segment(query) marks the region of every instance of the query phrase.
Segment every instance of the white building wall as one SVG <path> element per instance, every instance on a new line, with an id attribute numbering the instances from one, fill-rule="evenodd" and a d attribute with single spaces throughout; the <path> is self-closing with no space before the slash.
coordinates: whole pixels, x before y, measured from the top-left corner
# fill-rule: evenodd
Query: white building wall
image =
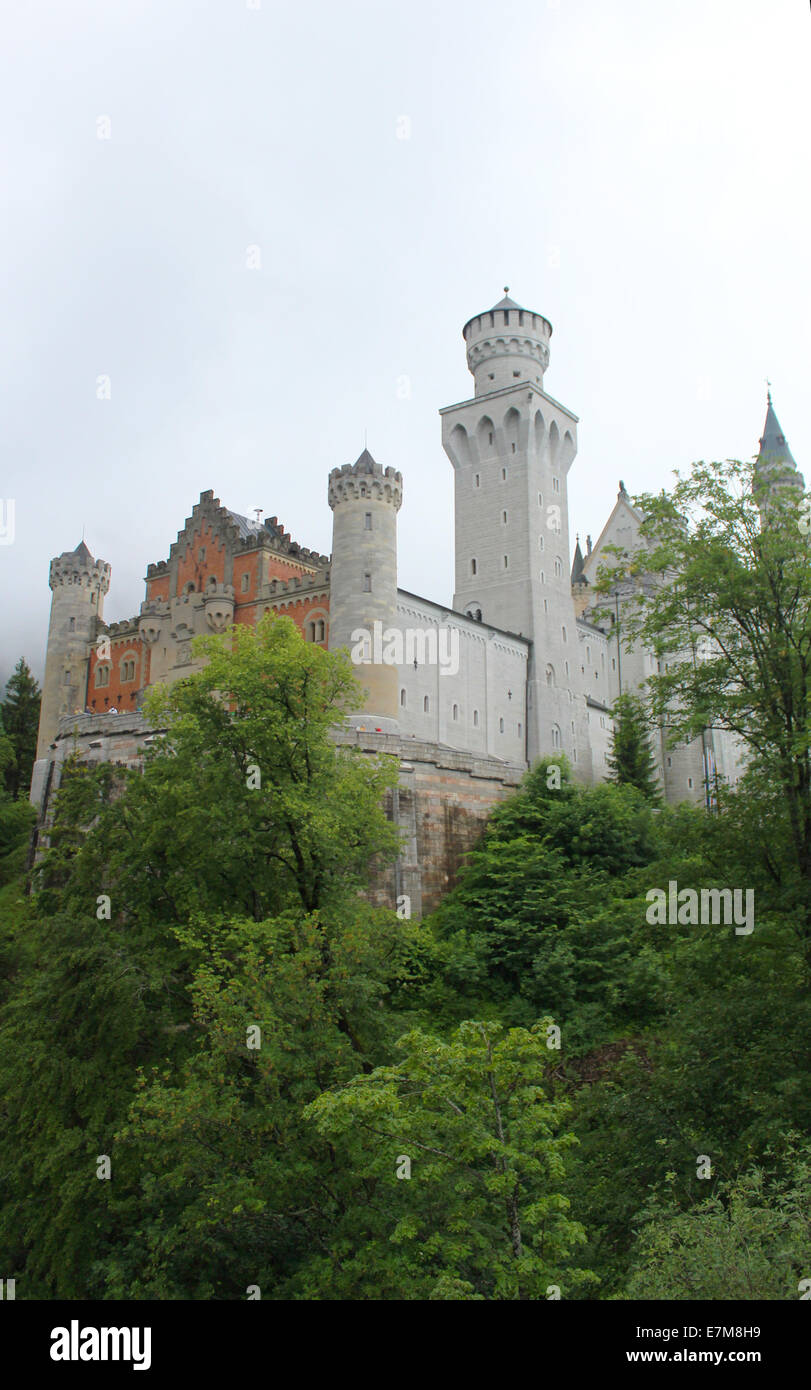
<path id="1" fill-rule="evenodd" d="M 444 657 L 458 650 L 458 671 L 437 661 L 405 660 L 398 667 L 398 718 L 401 735 L 435 742 L 460 750 L 522 763 L 526 756 L 526 686 L 529 643 L 402 590 L 398 592 L 396 629 L 402 634 L 403 653 L 408 651 L 408 632 L 436 633 L 436 652 Z M 446 635 L 440 644 L 441 629 Z"/>

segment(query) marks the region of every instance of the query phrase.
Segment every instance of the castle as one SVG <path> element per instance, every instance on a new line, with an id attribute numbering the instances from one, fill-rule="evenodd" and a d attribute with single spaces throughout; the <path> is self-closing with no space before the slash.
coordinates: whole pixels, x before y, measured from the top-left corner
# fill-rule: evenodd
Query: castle
<path id="1" fill-rule="evenodd" d="M 262 522 L 230 511 L 209 491 L 202 493 L 165 559 L 148 566 L 140 614 L 108 626 L 102 616 L 112 568 L 82 544 L 50 562 L 52 600 L 37 755 L 31 791 L 44 830 L 64 759 L 77 749 L 85 760 L 138 765 L 154 733 L 138 712 L 145 689 L 186 676 L 199 665 L 190 651 L 194 635 L 256 622 L 268 610 L 289 615 L 306 640 L 330 649 L 350 649 L 366 699 L 335 737 L 399 757 L 401 778 L 389 811 L 404 829 L 402 853 L 380 893 L 382 901 L 407 896 L 416 915 L 441 899 L 490 807 L 516 787 L 527 767 L 544 754 L 565 753 L 577 777 L 588 784 L 606 777 L 613 702 L 621 691 L 637 689 L 657 669 L 654 656 L 617 640 L 633 586 L 622 586 L 598 603 L 594 583 L 607 546 L 637 549 L 642 518 L 623 486 L 597 543 L 570 550 L 567 479 L 577 452 L 577 416 L 545 391 L 552 327 L 542 315 L 519 306 L 506 292 L 500 303 L 468 320 L 463 331 L 474 396 L 441 410 L 443 444 L 455 475 L 455 592 L 452 607 L 400 589 L 397 580 L 397 515 L 403 496 L 403 477 L 368 454 L 329 473 L 328 498 L 333 514 L 332 556 L 321 555 L 292 540 L 275 515 Z M 662 794 L 670 801 L 710 802 L 716 775 L 736 783 L 741 751 L 725 732 L 709 730 L 691 745 L 670 750 L 664 731 L 652 740 Z M 796 468 L 769 398 L 760 454 L 787 474 Z"/>

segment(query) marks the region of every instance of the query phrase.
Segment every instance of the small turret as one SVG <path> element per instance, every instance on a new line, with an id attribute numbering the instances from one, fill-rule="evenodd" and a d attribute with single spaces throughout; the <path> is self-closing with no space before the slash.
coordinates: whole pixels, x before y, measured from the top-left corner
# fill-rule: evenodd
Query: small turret
<path id="1" fill-rule="evenodd" d="M 330 570 L 329 649 L 348 648 L 353 655 L 357 677 L 368 694 L 362 716 L 367 723 L 387 731 L 397 730 L 398 668 L 381 660 L 386 631 L 395 626 L 397 617 L 397 556 L 396 517 L 402 501 L 402 475 L 390 467 L 383 468 L 365 448 L 356 463 L 331 470 L 327 497 L 333 513 L 333 549 Z"/>
<path id="2" fill-rule="evenodd" d="M 95 559 L 83 539 L 73 552 L 65 552 L 51 561 L 49 579 L 52 597 L 37 751 L 37 759 L 44 757 L 55 735 L 59 719 L 65 715 L 83 711 L 85 707 L 89 649 L 96 636 L 98 621 L 102 618 L 104 597 L 109 589 L 111 567 L 107 562 Z"/>
<path id="3" fill-rule="evenodd" d="M 544 375 L 549 363 L 549 343 L 553 327 L 544 317 L 519 305 L 509 297 L 505 286 L 505 297 L 491 309 L 473 317 L 464 325 L 463 334 L 467 348 L 467 363 L 475 381 L 475 395 L 479 397 L 521 383 L 531 383 L 542 388 Z"/>

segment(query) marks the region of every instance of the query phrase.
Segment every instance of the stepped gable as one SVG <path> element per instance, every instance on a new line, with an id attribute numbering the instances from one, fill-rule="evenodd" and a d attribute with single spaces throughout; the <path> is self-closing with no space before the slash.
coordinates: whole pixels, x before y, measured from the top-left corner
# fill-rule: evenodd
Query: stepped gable
<path id="1" fill-rule="evenodd" d="M 170 561 L 183 553 L 200 523 L 208 523 L 213 533 L 223 540 L 232 553 L 240 553 L 261 547 L 294 560 L 306 567 L 321 571 L 330 563 L 328 557 L 293 540 L 275 515 L 261 523 L 224 507 L 211 489 L 203 492 L 170 548 L 169 559 L 148 564 L 146 579 L 154 579 L 168 574 Z"/>

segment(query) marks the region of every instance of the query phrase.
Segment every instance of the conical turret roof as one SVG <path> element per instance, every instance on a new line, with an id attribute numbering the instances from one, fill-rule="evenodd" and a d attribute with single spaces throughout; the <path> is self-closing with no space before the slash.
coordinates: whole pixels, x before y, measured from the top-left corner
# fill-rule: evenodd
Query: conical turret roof
<path id="1" fill-rule="evenodd" d="M 799 473 L 794 459 L 774 408 L 770 390 L 767 394 L 767 410 L 762 436 L 759 442 L 759 451 L 755 465 L 755 472 L 761 486 L 765 485 L 770 487 L 785 485 L 802 488 L 805 486 L 803 475 Z"/>
<path id="2" fill-rule="evenodd" d="M 358 472 L 362 472 L 373 473 L 378 466 L 367 448 L 365 448 L 353 466 Z"/>

